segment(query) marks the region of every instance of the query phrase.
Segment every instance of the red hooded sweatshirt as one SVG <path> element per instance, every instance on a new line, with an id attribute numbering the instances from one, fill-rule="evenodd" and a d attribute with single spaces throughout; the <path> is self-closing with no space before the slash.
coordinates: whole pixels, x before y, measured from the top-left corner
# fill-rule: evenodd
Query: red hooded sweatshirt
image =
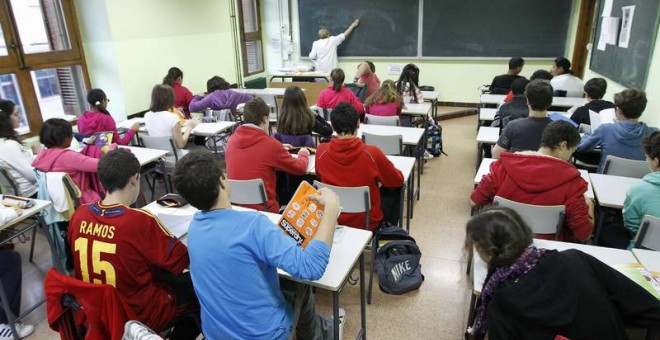
<path id="1" fill-rule="evenodd" d="M 371 213 L 370 220 L 370 229 L 374 230 L 383 218 L 383 214 L 380 207 L 380 200 L 379 183 L 387 188 L 400 188 L 403 184 L 403 176 L 400 170 L 396 169 L 383 152 L 377 147 L 365 144 L 358 138 L 334 138 L 328 143 L 320 144 L 317 150 L 315 170 L 320 179 L 324 183 L 337 186 L 350 187 L 368 186 L 370 190 Z M 364 214 L 348 213 L 341 213 L 337 223 L 353 227 L 363 228 L 365 219 Z"/>
<path id="2" fill-rule="evenodd" d="M 566 210 L 566 220 L 572 234 L 564 232 L 563 240 L 568 241 L 576 239 L 583 241 L 589 238 L 592 232 L 593 225 L 589 219 L 589 209 L 584 196 L 589 185 L 581 177 L 579 172 L 572 164 L 557 158 L 543 155 L 537 152 L 529 152 L 517 153 L 503 153 L 499 161 L 494 162 L 491 166 L 489 174 L 483 177 L 477 188 L 473 191 L 470 197 L 473 202 L 480 206 L 491 203 L 494 197 L 498 196 L 521 203 L 537 205 L 564 205 Z M 553 235 L 535 235 L 535 237 L 551 239 Z"/>
<path id="3" fill-rule="evenodd" d="M 270 136 L 263 129 L 251 124 L 239 126 L 228 142 L 225 156 L 228 179 L 241 180 L 262 179 L 266 188 L 269 212 L 279 213 L 279 205 L 276 199 L 276 169 L 292 175 L 305 175 L 308 165 L 308 153 L 300 154 L 297 159 L 291 155 L 278 140 Z M 257 210 L 263 210 L 263 205 L 244 205 Z"/>

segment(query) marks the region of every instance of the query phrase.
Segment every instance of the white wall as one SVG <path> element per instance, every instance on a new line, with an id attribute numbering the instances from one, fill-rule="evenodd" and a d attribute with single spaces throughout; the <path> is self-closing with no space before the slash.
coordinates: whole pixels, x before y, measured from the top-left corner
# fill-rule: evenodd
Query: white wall
<path id="1" fill-rule="evenodd" d="M 111 101 L 108 109 L 118 120 L 125 116 L 148 108 L 152 86 L 161 83 L 169 67 L 176 66 L 184 71 L 184 84 L 194 93 L 205 92 L 206 80 L 215 75 L 222 76 L 230 82 L 236 81 L 236 64 L 232 39 L 229 0 L 83 0 L 76 0 L 77 13 L 92 86 L 104 89 Z"/>

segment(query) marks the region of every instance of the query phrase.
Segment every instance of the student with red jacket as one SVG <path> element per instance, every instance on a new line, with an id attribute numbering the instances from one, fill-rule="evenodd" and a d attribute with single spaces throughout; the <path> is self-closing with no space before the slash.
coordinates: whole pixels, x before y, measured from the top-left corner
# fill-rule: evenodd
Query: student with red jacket
<path id="1" fill-rule="evenodd" d="M 492 164 L 488 175 L 484 176 L 478 186 L 470 196 L 471 206 L 481 206 L 490 204 L 496 195 L 517 202 L 536 205 L 565 205 L 566 221 L 570 229 L 570 233 L 562 235 L 564 240 L 576 240 L 584 242 L 591 237 L 593 226 L 593 207 L 592 202 L 585 199 L 584 194 L 589 186 L 574 166 L 567 162 L 575 150 L 580 140 L 577 130 L 569 123 L 562 121 L 553 121 L 544 129 L 541 140 L 541 145 L 538 151 L 526 151 L 515 153 L 506 152 L 502 154 L 500 160 Z M 539 238 L 552 238 L 553 235 L 534 235 Z"/>
<path id="2" fill-rule="evenodd" d="M 343 69 L 337 68 L 332 70 L 331 75 L 333 85 L 323 90 L 319 95 L 317 102 L 317 107 L 322 108 L 332 109 L 340 103 L 345 102 L 349 104 L 358 112 L 360 116 L 364 115 L 364 109 L 363 105 L 353 91 L 350 90 L 344 86 L 345 75 Z"/>
<path id="3" fill-rule="evenodd" d="M 292 175 L 305 175 L 308 165 L 309 151 L 305 148 L 301 148 L 297 158 L 293 157 L 279 141 L 269 135 L 269 109 L 263 99 L 256 97 L 245 104 L 243 115 L 243 125 L 239 126 L 228 142 L 225 156 L 228 179 L 241 180 L 262 179 L 266 188 L 268 203 L 268 211 L 278 213 L 280 207 L 276 199 L 276 169 Z M 263 211 L 263 205 L 245 205 L 247 207 Z"/>
<path id="4" fill-rule="evenodd" d="M 338 136 L 327 143 L 320 144 L 317 150 L 315 171 L 323 183 L 336 186 L 351 187 L 368 186 L 370 190 L 371 209 L 370 224 L 370 230 L 376 229 L 381 221 L 385 220 L 394 225 L 398 225 L 401 188 L 403 184 L 403 175 L 391 162 L 380 149 L 374 146 L 364 144 L 361 139 L 356 137 L 359 124 L 359 116 L 353 107 L 346 103 L 341 103 L 334 108 L 331 117 L 331 123 Z M 360 213 L 342 213 L 338 220 L 339 224 L 360 228 L 364 226 L 365 216 Z"/>
<path id="5" fill-rule="evenodd" d="M 182 85 L 183 75 L 182 70 L 177 67 L 173 67 L 169 69 L 167 74 L 164 78 L 162 84 L 170 86 L 173 90 L 175 95 L 175 107 L 181 111 L 182 111 L 186 119 L 190 118 L 189 106 L 193 98 L 192 92 L 186 87 Z"/>

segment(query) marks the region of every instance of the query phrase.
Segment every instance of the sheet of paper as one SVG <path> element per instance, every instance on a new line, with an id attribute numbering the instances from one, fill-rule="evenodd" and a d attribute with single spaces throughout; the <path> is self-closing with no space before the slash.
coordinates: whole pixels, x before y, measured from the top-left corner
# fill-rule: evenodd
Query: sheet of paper
<path id="1" fill-rule="evenodd" d="M 599 40 L 597 46 L 597 50 L 604 51 L 606 50 L 607 41 L 605 36 L 601 34 L 601 35 L 599 38 Z"/>
<path id="2" fill-rule="evenodd" d="M 619 23 L 620 19 L 617 17 L 603 17 L 603 25 L 602 30 L 606 35 L 606 43 L 609 45 L 616 45 L 618 37 Z"/>
<path id="3" fill-rule="evenodd" d="M 603 17 L 607 17 L 611 16 L 612 8 L 613 4 L 613 0 L 605 0 L 603 3 L 603 11 L 601 15 Z"/>
<path id="4" fill-rule="evenodd" d="M 621 29 L 618 40 L 618 46 L 622 48 L 628 48 L 629 44 L 634 15 L 635 9 L 635 5 L 622 7 L 622 18 Z"/>

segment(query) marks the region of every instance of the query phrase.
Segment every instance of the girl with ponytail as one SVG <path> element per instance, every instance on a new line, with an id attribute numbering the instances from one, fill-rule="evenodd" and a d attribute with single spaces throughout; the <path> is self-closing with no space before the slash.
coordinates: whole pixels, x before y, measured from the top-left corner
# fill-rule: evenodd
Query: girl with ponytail
<path id="1" fill-rule="evenodd" d="M 317 102 L 317 107 L 322 108 L 331 109 L 341 102 L 345 102 L 354 107 L 361 117 L 364 115 L 364 109 L 363 105 L 353 91 L 352 91 L 344 86 L 345 75 L 343 69 L 337 68 L 331 71 L 332 85 L 322 91 L 319 95 Z"/>
<path id="2" fill-rule="evenodd" d="M 109 100 L 103 90 L 96 88 L 88 92 L 87 99 L 90 106 L 90 110 L 84 113 L 79 119 L 77 123 L 79 133 L 85 135 L 90 135 L 101 132 L 113 132 L 113 137 L 112 142 L 121 145 L 127 145 L 132 141 L 133 137 L 140 127 L 138 123 L 133 124 L 122 137 L 118 132 L 115 121 L 107 109 Z"/>
<path id="3" fill-rule="evenodd" d="M 193 94 L 189 89 L 182 85 L 183 73 L 178 67 L 171 67 L 168 71 L 167 75 L 164 78 L 162 84 L 170 86 L 174 90 L 175 98 L 175 107 L 184 114 L 185 118 L 189 120 L 190 116 L 189 105 L 193 98 Z"/>
<path id="4" fill-rule="evenodd" d="M 364 104 L 366 113 L 373 115 L 384 116 L 391 116 L 400 115 L 403 105 L 403 101 L 401 95 L 396 91 L 395 83 L 391 80 L 385 80 L 377 91 L 372 95 L 368 97 Z"/>

